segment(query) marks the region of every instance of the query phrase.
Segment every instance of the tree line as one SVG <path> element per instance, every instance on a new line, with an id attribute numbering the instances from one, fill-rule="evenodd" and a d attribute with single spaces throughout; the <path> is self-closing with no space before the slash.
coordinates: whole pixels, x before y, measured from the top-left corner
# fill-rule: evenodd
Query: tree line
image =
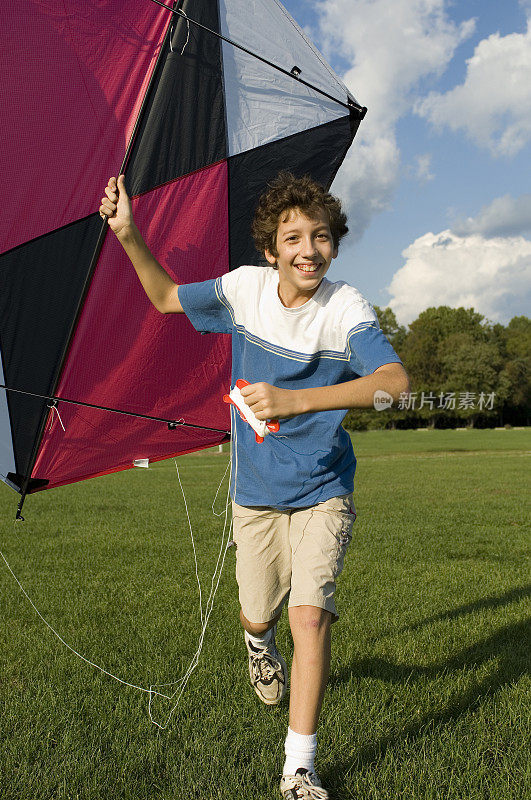
<path id="1" fill-rule="evenodd" d="M 350 410 L 343 425 L 352 431 L 383 428 L 520 426 L 529 424 L 531 405 L 530 365 L 531 361 L 531 320 L 525 316 L 516 316 L 506 325 L 491 323 L 472 308 L 431 307 L 422 312 L 407 328 L 399 325 L 392 309 L 375 307 L 380 326 L 404 364 L 411 381 L 411 393 L 401 398 L 397 406 L 385 408 L 385 398 L 381 401 L 383 410 Z"/>

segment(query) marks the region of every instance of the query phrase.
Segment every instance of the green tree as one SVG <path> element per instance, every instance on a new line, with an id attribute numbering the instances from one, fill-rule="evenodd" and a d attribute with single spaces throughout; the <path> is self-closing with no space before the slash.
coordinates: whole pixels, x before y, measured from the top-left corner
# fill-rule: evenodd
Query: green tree
<path id="1" fill-rule="evenodd" d="M 503 353 L 505 339 L 502 331 L 487 323 L 484 317 L 472 308 L 451 308 L 447 306 L 427 308 L 411 325 L 402 347 L 402 357 L 412 383 L 412 391 L 416 392 L 415 407 L 419 419 L 426 421 L 432 426 L 448 424 L 464 418 L 472 426 L 479 416 L 494 416 L 500 413 L 501 405 L 507 393 L 508 380 L 499 378 L 504 366 Z M 492 393 L 496 395 L 493 410 L 489 408 L 493 400 Z"/>
<path id="2" fill-rule="evenodd" d="M 446 394 L 453 393 L 456 398 L 456 409 L 458 417 L 467 420 L 469 425 L 473 426 L 479 415 L 495 417 L 500 411 L 508 391 L 508 384 L 502 375 L 503 359 L 499 346 L 494 340 L 483 341 L 466 332 L 451 334 L 439 343 L 438 357 L 443 373 L 442 391 Z"/>
<path id="3" fill-rule="evenodd" d="M 407 334 L 407 329 L 403 326 L 399 325 L 395 315 L 390 307 L 382 308 L 374 304 L 374 309 L 378 318 L 382 330 L 389 340 L 398 355 L 400 355 L 400 351 Z"/>
<path id="4" fill-rule="evenodd" d="M 376 427 L 411 427 L 421 423 L 440 426 L 454 425 L 465 419 L 469 425 L 484 424 L 488 419 L 515 424 L 528 424 L 531 413 L 531 320 L 525 316 L 514 317 L 507 326 L 492 324 L 472 308 L 431 307 L 425 310 L 407 328 L 399 325 L 392 309 L 375 307 L 381 327 L 402 360 L 410 378 L 414 397 L 406 409 L 381 412 L 370 410 L 353 410 L 346 416 L 345 425 L 353 429 L 364 430 Z"/>
<path id="5" fill-rule="evenodd" d="M 511 319 L 509 323 L 500 333 L 505 359 L 505 363 L 502 375 L 507 384 L 507 390 L 503 410 L 504 417 L 514 423 L 529 424 L 529 419 L 531 415 L 531 320 L 525 316 L 518 316 Z"/>
<path id="6" fill-rule="evenodd" d="M 518 316 L 512 318 L 505 329 L 505 338 L 508 357 L 512 359 L 519 358 L 531 359 L 531 320 L 525 316 Z"/>
<path id="7" fill-rule="evenodd" d="M 435 391 L 441 389 L 445 378 L 445 369 L 439 358 L 444 349 L 439 346 L 450 335 L 458 333 L 467 333 L 475 340 L 485 340 L 485 331 L 482 325 L 484 317 L 473 310 L 461 308 L 453 309 L 447 306 L 441 306 L 437 308 L 431 307 L 422 312 L 416 320 L 412 322 L 402 348 L 403 359 L 413 384 L 420 389 Z"/>

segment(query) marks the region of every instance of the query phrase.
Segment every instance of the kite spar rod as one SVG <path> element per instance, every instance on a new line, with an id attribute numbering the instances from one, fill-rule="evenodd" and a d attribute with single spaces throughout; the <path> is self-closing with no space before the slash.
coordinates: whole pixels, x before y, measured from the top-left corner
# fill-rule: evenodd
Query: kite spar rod
<path id="1" fill-rule="evenodd" d="M 188 423 L 178 420 L 172 420 L 148 415 L 137 412 L 133 412 L 112 408 L 52 395 L 44 395 L 13 388 L 0 384 L 0 389 L 10 392 L 27 395 L 41 399 L 50 400 L 55 405 L 59 402 L 85 407 L 148 420 L 167 424 L 169 429 L 173 430 L 179 427 L 188 427 L 225 434 L 230 436 L 230 432 L 222 429 L 216 429 L 198 424 Z"/>
<path id="2" fill-rule="evenodd" d="M 349 97 L 348 104 L 331 95 L 300 77 L 300 69 L 295 66 L 289 71 L 268 60 L 231 39 L 213 30 L 193 19 L 180 9 L 173 9 L 158 0 L 150 0 L 169 11 L 173 14 L 187 20 L 187 21 L 208 32 L 238 49 L 266 64 L 287 76 L 292 78 L 309 88 L 342 106 L 351 112 L 358 111 L 360 121 L 365 117 L 367 111 L 367 107 L 362 107 Z"/>

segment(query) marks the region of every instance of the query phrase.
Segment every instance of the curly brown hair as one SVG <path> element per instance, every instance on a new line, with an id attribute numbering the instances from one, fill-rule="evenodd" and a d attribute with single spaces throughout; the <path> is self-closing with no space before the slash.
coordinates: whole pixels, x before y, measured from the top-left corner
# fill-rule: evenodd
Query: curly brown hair
<path id="1" fill-rule="evenodd" d="M 278 225 L 284 213 L 296 208 L 310 218 L 323 209 L 327 212 L 334 245 L 337 248 L 341 239 L 348 233 L 346 214 L 342 211 L 340 200 L 307 175 L 298 178 L 288 171 L 282 171 L 269 183 L 260 198 L 252 225 L 252 233 L 255 244 L 259 252 L 264 253 L 267 249 L 274 257 L 279 256 L 276 245 Z"/>

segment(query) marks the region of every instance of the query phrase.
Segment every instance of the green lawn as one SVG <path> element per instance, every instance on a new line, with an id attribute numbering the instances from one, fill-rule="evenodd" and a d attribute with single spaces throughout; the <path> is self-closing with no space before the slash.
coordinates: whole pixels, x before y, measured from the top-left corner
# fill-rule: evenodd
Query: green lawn
<path id="1" fill-rule="evenodd" d="M 353 434 L 358 463 L 355 495 L 358 517 L 337 599 L 342 618 L 334 628 L 332 675 L 319 731 L 318 771 L 336 799 L 359 798 L 365 800 L 508 800 L 529 797 L 530 771 L 529 599 L 530 595 L 528 504 L 530 430 L 380 431 Z M 119 684 L 71 654 L 42 622 L 0 560 L 1 635 L 0 797 L 4 800 L 75 798 L 82 800 L 173 800 L 177 798 L 266 800 L 277 797 L 287 719 L 287 704 L 273 709 L 262 706 L 249 686 L 230 548 L 200 662 L 166 731 L 149 722 L 146 694 Z M 124 680 L 144 687 L 180 679 L 195 651 L 200 627 L 193 554 L 174 462 L 168 461 L 28 497 L 24 508 L 26 522 L 13 524 L 17 496 L 4 487 L 0 492 L 1 549 L 40 612 L 73 648 Z M 228 461 L 217 449 L 183 457 L 178 461 L 193 524 L 204 594 L 208 595 L 222 531 L 222 519 L 212 516 L 211 503 Z M 289 655 L 291 643 L 285 618 L 277 636 L 282 650 Z M 155 700 L 153 713 L 162 720 L 172 706 L 168 700 Z"/>

